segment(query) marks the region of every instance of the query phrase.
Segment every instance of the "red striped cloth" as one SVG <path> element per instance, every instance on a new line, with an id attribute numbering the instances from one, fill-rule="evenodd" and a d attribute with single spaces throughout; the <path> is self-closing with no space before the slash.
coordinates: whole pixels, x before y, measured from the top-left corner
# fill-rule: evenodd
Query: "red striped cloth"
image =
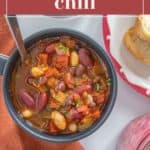
<path id="1" fill-rule="evenodd" d="M 82 150 L 84 149 L 80 143 L 79 142 L 75 142 L 63 144 L 53 143 L 41 141 L 41 140 L 34 138 L 28 134 L 18 127 L 16 125 L 9 115 L 6 107 L 4 103 L 2 91 L 2 76 L 0 76 L 0 131 L 0 149 L 3 150 Z M 5 19 L 4 16 L 0 16 L 0 53 L 7 54 L 7 56 L 10 52 L 15 46 L 15 45 L 10 33 Z"/>

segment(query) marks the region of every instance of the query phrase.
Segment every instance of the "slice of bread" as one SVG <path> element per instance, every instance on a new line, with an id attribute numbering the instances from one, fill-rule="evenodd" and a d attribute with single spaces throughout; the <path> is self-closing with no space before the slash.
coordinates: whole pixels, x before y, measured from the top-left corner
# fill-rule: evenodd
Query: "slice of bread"
<path id="1" fill-rule="evenodd" d="M 150 42 L 142 39 L 138 36 L 137 37 L 136 31 L 134 27 L 133 27 L 129 29 L 127 33 L 126 31 L 124 38 L 124 42 L 129 51 L 137 58 L 139 59 L 146 64 L 150 65 Z"/>
<path id="2" fill-rule="evenodd" d="M 139 15 L 136 20 L 135 25 L 135 29 L 137 34 L 141 39 L 150 41 L 150 15 Z"/>

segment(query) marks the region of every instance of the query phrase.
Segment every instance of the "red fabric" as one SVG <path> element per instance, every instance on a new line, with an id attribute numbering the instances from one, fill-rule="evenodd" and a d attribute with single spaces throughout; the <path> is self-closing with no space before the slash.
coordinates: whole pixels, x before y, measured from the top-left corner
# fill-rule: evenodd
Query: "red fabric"
<path id="1" fill-rule="evenodd" d="M 7 0 L 7 6 L 8 14 L 52 14 L 54 15 L 59 14 L 63 15 L 61 14 L 141 14 L 143 10 L 142 5 L 143 0 L 101 0 L 95 0 L 95 9 L 56 9 L 55 4 L 56 0 L 14 0 Z M 65 3 L 61 3 L 61 1 L 59 0 L 59 4 L 63 7 L 65 7 L 65 4 L 66 0 L 62 1 Z M 78 0 L 75 0 L 76 4 L 77 7 L 78 5 Z M 84 7 L 84 0 L 82 0 L 83 4 L 82 4 Z M 88 0 L 90 7 L 90 0 Z M 148 1 L 150 0 L 146 0 Z"/>
<path id="2" fill-rule="evenodd" d="M 83 148 L 79 142 L 75 142 L 63 144 L 53 143 L 42 141 L 31 136 L 18 127 L 17 126 L 11 118 L 6 107 L 4 103 L 2 91 L 2 75 L 0 78 L 0 130 L 1 128 L 0 135 L 0 150 L 49 150 L 83 150 Z M 7 54 L 9 54 L 12 49 L 13 49 L 14 45 L 15 45 L 10 33 L 4 17 L 2 16 L 0 16 L 0 53 Z"/>
<path id="3" fill-rule="evenodd" d="M 123 80 L 127 83 L 138 92 L 147 97 L 150 97 L 150 95 L 146 93 L 146 89 L 130 82 L 127 78 L 125 74 L 124 73 L 120 71 L 121 67 L 117 60 L 115 59 L 111 52 L 110 47 L 110 41 L 111 40 L 107 39 L 107 35 L 110 35 L 111 34 L 109 28 L 108 22 L 107 20 L 107 16 L 103 16 L 103 33 L 104 41 L 106 49 L 112 60 L 114 65 L 117 72 Z"/>

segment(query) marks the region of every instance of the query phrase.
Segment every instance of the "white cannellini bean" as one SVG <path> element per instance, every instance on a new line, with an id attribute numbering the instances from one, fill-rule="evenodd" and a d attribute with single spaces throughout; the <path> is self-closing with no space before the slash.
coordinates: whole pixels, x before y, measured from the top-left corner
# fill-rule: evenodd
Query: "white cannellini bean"
<path id="1" fill-rule="evenodd" d="M 27 109 L 26 109 L 22 111 L 22 116 L 25 118 L 30 118 L 33 114 L 33 112 L 31 110 Z"/>
<path id="2" fill-rule="evenodd" d="M 70 62 L 71 66 L 78 66 L 79 62 L 79 57 L 77 52 L 75 51 L 74 50 L 71 54 L 70 58 Z"/>
<path id="3" fill-rule="evenodd" d="M 51 118 L 58 129 L 62 130 L 66 129 L 66 125 L 67 126 L 65 117 L 59 112 L 57 111 L 53 111 L 51 114 Z"/>
<path id="4" fill-rule="evenodd" d="M 75 132 L 77 131 L 77 125 L 74 123 L 69 124 L 69 127 L 68 127 L 70 131 Z"/>
<path id="5" fill-rule="evenodd" d="M 87 97 L 87 104 L 89 104 L 93 103 L 93 99 L 92 95 L 88 94 Z"/>

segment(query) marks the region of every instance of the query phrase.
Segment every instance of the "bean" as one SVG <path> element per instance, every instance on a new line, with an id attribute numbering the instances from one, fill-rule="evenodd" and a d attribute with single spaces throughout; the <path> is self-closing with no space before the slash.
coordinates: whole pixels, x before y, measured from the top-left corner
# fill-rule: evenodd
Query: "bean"
<path id="1" fill-rule="evenodd" d="M 82 47 L 79 51 L 79 59 L 82 64 L 90 68 L 93 67 L 94 61 L 93 63 L 93 59 L 92 59 L 89 51 L 83 48 Z"/>
<path id="2" fill-rule="evenodd" d="M 96 106 L 96 104 L 97 103 L 93 102 L 89 104 L 89 107 L 93 107 L 92 108 Z"/>
<path id="3" fill-rule="evenodd" d="M 25 118 L 30 118 L 33 114 L 33 112 L 31 110 L 27 109 L 26 109 L 22 111 L 22 116 Z"/>
<path id="4" fill-rule="evenodd" d="M 85 67 L 81 64 L 80 63 L 76 70 L 76 76 L 80 76 L 84 74 L 85 71 Z"/>
<path id="5" fill-rule="evenodd" d="M 66 90 L 66 86 L 64 81 L 60 81 L 62 82 L 58 83 L 57 88 L 57 90 L 64 91 Z"/>
<path id="6" fill-rule="evenodd" d="M 55 51 L 55 44 L 53 44 L 55 43 L 51 44 L 48 46 L 47 46 L 45 51 L 49 54 L 53 54 Z"/>
<path id="7" fill-rule="evenodd" d="M 76 132 L 77 130 L 77 124 L 75 123 L 70 123 L 68 127 L 71 132 Z"/>
<path id="8" fill-rule="evenodd" d="M 78 88 L 77 88 L 73 91 L 79 94 L 81 94 L 86 91 L 87 92 L 91 92 L 92 88 L 92 86 L 88 84 L 87 85 L 83 85 Z"/>
<path id="9" fill-rule="evenodd" d="M 59 112 L 57 111 L 53 111 L 51 114 L 51 118 L 58 129 L 62 130 L 66 129 L 67 124 L 66 121 L 65 117 Z"/>
<path id="10" fill-rule="evenodd" d="M 73 101 L 73 95 L 69 95 L 66 100 L 65 105 L 65 106 L 69 106 L 72 105 Z"/>
<path id="11" fill-rule="evenodd" d="M 76 67 L 71 67 L 70 66 L 69 71 L 72 76 L 74 76 L 76 72 Z"/>
<path id="12" fill-rule="evenodd" d="M 41 111 L 44 109 L 47 103 L 47 98 L 48 100 L 47 95 L 45 92 L 41 92 L 38 96 L 36 100 L 36 110 Z"/>
<path id="13" fill-rule="evenodd" d="M 28 107 L 33 108 L 35 105 L 34 100 L 30 94 L 23 89 L 19 91 L 19 98 L 21 99 L 19 99 L 22 103 Z"/>
<path id="14" fill-rule="evenodd" d="M 68 117 L 67 115 L 68 119 L 72 120 L 77 119 L 79 119 L 80 120 L 83 116 L 83 114 L 78 112 L 77 110 L 72 108 L 70 111 Z"/>
<path id="15" fill-rule="evenodd" d="M 70 62 L 71 66 L 78 66 L 79 62 L 79 56 L 77 52 L 76 51 L 72 51 L 71 54 L 70 58 Z"/>

